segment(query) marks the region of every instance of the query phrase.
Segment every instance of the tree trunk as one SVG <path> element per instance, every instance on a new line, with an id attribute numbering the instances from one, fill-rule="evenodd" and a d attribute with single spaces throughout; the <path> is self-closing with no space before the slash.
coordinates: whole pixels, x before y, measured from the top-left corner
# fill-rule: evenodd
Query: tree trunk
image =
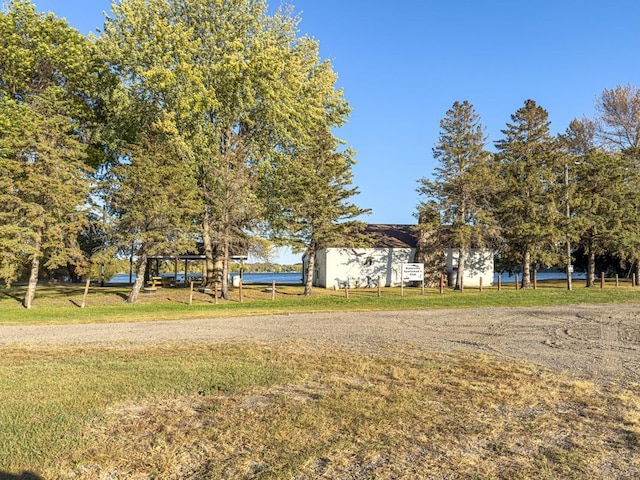
<path id="1" fill-rule="evenodd" d="M 308 251 L 308 263 L 307 267 L 306 272 L 305 286 L 303 294 L 305 296 L 311 296 L 312 292 L 314 274 L 315 264 L 316 251 L 314 247 L 310 247 Z"/>
<path id="2" fill-rule="evenodd" d="M 218 255 L 215 260 L 215 264 L 216 278 L 218 278 L 219 283 L 221 286 L 221 294 L 222 298 L 229 299 L 229 271 L 228 262 L 224 255 Z"/>
<path id="3" fill-rule="evenodd" d="M 424 264 L 424 282 L 426 287 L 439 287 L 441 276 L 446 270 L 446 257 L 440 237 L 439 224 L 439 213 L 434 213 L 424 210 L 420 213 L 419 220 L 419 224 L 417 230 L 417 237 L 416 250 L 414 262 Z"/>
<path id="4" fill-rule="evenodd" d="M 208 209 L 205 214 L 202 226 L 202 235 L 205 257 L 205 269 L 206 269 L 203 287 L 208 288 L 213 288 L 214 284 L 217 280 L 215 273 L 214 251 L 212 241 L 209 214 Z"/>
<path id="5" fill-rule="evenodd" d="M 147 254 L 145 250 L 144 246 L 142 246 L 139 253 L 139 263 L 136 275 L 136 280 L 133 285 L 132 289 L 126 301 L 127 303 L 132 304 L 136 302 L 140 291 L 144 285 L 146 268 L 147 266 Z"/>
<path id="6" fill-rule="evenodd" d="M 225 299 L 229 300 L 229 264 L 231 239 L 230 226 L 230 217 L 229 208 L 226 207 L 230 205 L 231 201 L 229 197 L 229 192 L 227 192 L 226 204 L 222 217 L 222 230 L 217 247 L 218 253 L 215 266 L 216 270 L 221 273 L 221 296 Z M 220 251 L 220 246 L 222 247 L 221 252 Z"/>
<path id="7" fill-rule="evenodd" d="M 464 274 L 466 259 L 466 248 L 460 248 L 458 252 L 458 267 L 456 277 L 454 290 L 463 291 L 464 287 Z"/>
<path id="8" fill-rule="evenodd" d="M 41 236 L 38 232 L 35 237 L 34 254 L 31 263 L 31 268 L 28 286 L 23 303 L 23 307 L 30 309 L 35 295 L 39 273 L 41 241 L 42 243 Z"/>
<path id="9" fill-rule="evenodd" d="M 526 250 L 523 256 L 523 261 L 522 268 L 523 266 L 522 277 L 522 282 L 521 287 L 524 289 L 531 288 L 531 254 L 529 250 Z"/>
<path id="10" fill-rule="evenodd" d="M 80 278 L 78 274 L 77 273 L 76 266 L 71 264 L 72 263 L 67 262 L 66 266 L 70 280 L 71 283 L 78 283 L 80 282 Z"/>
<path id="11" fill-rule="evenodd" d="M 587 268 L 587 272 L 586 287 L 595 287 L 595 254 L 592 243 L 590 238 L 587 245 L 587 253 L 588 259 Z"/>

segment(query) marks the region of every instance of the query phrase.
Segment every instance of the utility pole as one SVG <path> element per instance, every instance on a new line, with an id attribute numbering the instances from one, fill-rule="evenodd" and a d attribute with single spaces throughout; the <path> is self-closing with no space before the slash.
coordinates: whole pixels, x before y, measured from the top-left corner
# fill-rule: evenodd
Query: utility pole
<path id="1" fill-rule="evenodd" d="M 572 289 L 572 277 L 573 269 L 571 251 L 570 234 L 569 229 L 571 212 L 570 209 L 569 175 L 569 164 L 565 162 L 564 169 L 565 197 L 566 209 L 566 242 L 567 264 L 566 270 L 567 280 L 567 288 L 570 292 Z"/>

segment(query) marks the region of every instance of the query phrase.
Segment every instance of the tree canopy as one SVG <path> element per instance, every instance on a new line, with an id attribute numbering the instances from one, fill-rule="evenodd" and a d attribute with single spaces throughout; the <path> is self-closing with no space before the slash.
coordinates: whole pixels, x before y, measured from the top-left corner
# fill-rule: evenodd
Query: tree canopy
<path id="1" fill-rule="evenodd" d="M 331 63 L 320 56 L 318 41 L 298 32 L 300 18 L 288 6 L 271 13 L 266 0 L 123 0 L 113 4 L 99 37 L 83 36 L 56 15 L 39 13 L 29 0 L 10 0 L 0 12 L 0 277 L 9 285 L 19 279 L 29 281 L 23 305 L 32 306 L 38 280 L 61 268 L 89 276 L 91 259 L 103 259 L 116 249 L 136 254 L 138 279 L 128 300 L 134 302 L 143 282 L 149 255 L 178 253 L 201 246 L 207 257 L 206 285 L 220 284 L 226 296 L 230 255 L 259 235 L 306 252 L 308 263 L 305 293 L 311 294 L 315 254 L 323 245 L 366 245 L 361 217 L 369 211 L 353 203 L 359 189 L 353 183 L 354 148 L 338 139 L 338 129 L 345 124 L 351 111 Z M 419 191 L 424 197 L 418 216 L 449 225 L 448 242 L 458 248 L 461 284 L 465 255 L 472 246 L 493 247 L 499 239 L 498 256 L 505 268 L 522 270 L 525 288 L 537 266 L 568 265 L 583 252 L 588 259 L 589 281 L 593 284 L 596 256 L 611 255 L 627 267 L 640 259 L 640 216 L 638 210 L 640 147 L 640 92 L 630 84 L 605 90 L 597 98 L 595 119 L 574 120 L 562 135 L 551 134 L 548 112 L 531 99 L 514 113 L 489 153 L 483 126 L 470 101 L 455 102 L 440 123 L 440 135 L 432 151 L 438 165 L 431 178 L 421 177 Z"/>
<path id="2" fill-rule="evenodd" d="M 124 252 L 134 249 L 142 279 L 147 255 L 163 251 L 166 255 L 200 242 L 207 255 L 207 283 L 220 282 L 225 296 L 229 257 L 238 244 L 247 244 L 255 233 L 283 231 L 285 208 L 268 210 L 275 170 L 300 186 L 314 183 L 319 168 L 338 193 L 323 203 L 336 202 L 345 212 L 332 216 L 322 228 L 338 231 L 346 227 L 342 220 L 361 211 L 344 200 L 358 191 L 345 186 L 351 179 L 353 151 L 340 149 L 332 131 L 344 123 L 350 111 L 330 62 L 320 59 L 318 41 L 298 34 L 298 18 L 288 6 L 269 14 L 266 0 L 124 0 L 113 4 L 100 36 L 86 38 L 51 14 L 39 14 L 27 0 L 11 0 L 0 18 L 0 153 L 7 175 L 0 180 L 0 195 L 7 200 L 0 214 L 0 248 L 4 253 L 0 272 L 8 283 L 20 276 L 27 257 L 31 259 L 33 286 L 39 277 L 38 265 L 45 257 L 49 268 L 68 261 L 86 267 L 88 252 L 82 252 L 79 245 L 100 245 L 79 237 L 87 233 L 86 223 L 108 214 L 99 230 Z M 135 285 L 128 301 L 135 301 L 140 285 Z M 86 211 L 90 205 L 97 205 L 101 213 Z M 318 168 L 303 168 L 313 160 Z"/>
<path id="3" fill-rule="evenodd" d="M 3 173 L 0 183 L 0 249 L 3 259 L 0 266 L 0 274 L 8 285 L 19 276 L 21 268 L 29 264 L 29 286 L 23 303 L 29 309 L 33 300 L 42 261 L 49 269 L 68 263 L 83 268 L 86 261 L 77 245 L 76 239 L 84 221 L 82 209 L 86 201 L 90 185 L 87 146 L 91 125 L 94 87 L 97 83 L 92 55 L 92 46 L 88 40 L 55 16 L 37 13 L 33 4 L 23 0 L 12 0 L 0 15 L 0 169 Z"/>

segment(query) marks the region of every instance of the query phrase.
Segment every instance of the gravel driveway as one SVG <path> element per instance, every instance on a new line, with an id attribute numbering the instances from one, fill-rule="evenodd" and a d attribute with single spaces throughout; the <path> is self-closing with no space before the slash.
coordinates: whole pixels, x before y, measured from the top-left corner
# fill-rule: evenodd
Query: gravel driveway
<path id="1" fill-rule="evenodd" d="M 238 340 L 276 341 L 285 339 L 330 342 L 349 348 L 356 348 L 368 351 L 391 343 L 410 343 L 425 350 L 437 352 L 482 352 L 526 361 L 569 373 L 574 376 L 604 383 L 640 382 L 640 305 L 627 304 L 544 307 L 455 309 L 393 312 L 359 312 L 299 314 L 177 321 L 46 326 L 0 326 L 0 351 L 16 347 L 51 346 L 79 347 L 94 346 L 124 348 L 131 346 L 188 342 L 209 343 Z"/>

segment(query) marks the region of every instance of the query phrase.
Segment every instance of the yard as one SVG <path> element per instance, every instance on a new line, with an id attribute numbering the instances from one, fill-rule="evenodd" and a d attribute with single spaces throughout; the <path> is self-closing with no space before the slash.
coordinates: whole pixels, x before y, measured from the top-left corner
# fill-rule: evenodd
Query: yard
<path id="1" fill-rule="evenodd" d="M 0 326 L 0 404 L 0 478 L 36 479 L 155 478 L 303 478 L 636 478 L 640 473 L 640 415 L 638 303 L 343 312 L 297 313 L 144 322 Z"/>

